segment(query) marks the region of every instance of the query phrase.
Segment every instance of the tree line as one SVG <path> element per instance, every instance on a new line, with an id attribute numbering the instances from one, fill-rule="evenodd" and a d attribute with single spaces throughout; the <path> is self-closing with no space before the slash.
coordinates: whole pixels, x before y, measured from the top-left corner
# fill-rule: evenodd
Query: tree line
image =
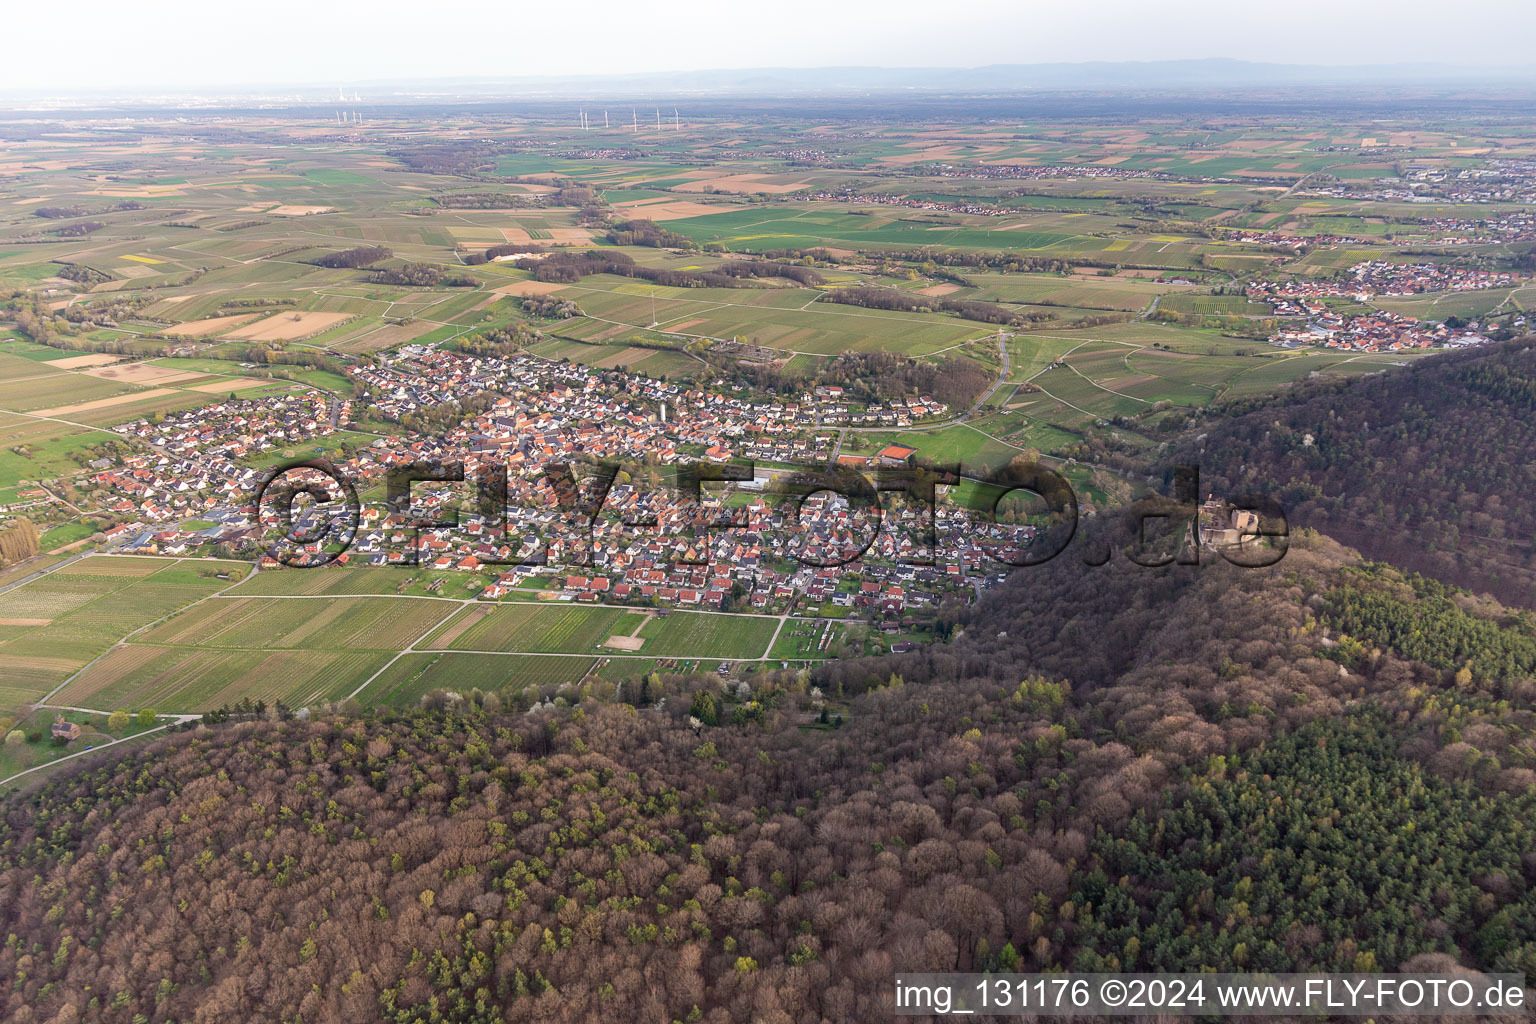
<path id="1" fill-rule="evenodd" d="M 937 361 L 917 360 L 887 352 L 847 352 L 802 370 L 792 369 L 788 362 L 743 362 L 731 354 L 706 351 L 702 357 L 751 383 L 757 389 L 791 396 L 825 384 L 841 386 L 850 398 L 867 403 L 886 402 L 901 398 L 930 395 L 954 409 L 968 408 L 993 382 L 994 376 L 981 364 L 962 356 L 947 356 Z"/>
<path id="2" fill-rule="evenodd" d="M 0 526 L 0 565 L 9 565 L 36 556 L 39 550 L 39 538 L 36 528 L 32 522 L 25 518 L 16 518 Z"/>
<path id="3" fill-rule="evenodd" d="M 994 303 L 973 300 L 937 298 L 888 288 L 866 287 L 839 288 L 828 292 L 825 297 L 826 301 L 869 308 L 907 312 L 952 312 L 964 319 L 1000 325 L 1015 326 L 1053 318 L 1050 314 L 1025 313 Z"/>
<path id="4" fill-rule="evenodd" d="M 729 260 L 707 271 L 674 270 L 643 266 L 624 253 L 599 250 L 586 250 L 577 252 L 550 251 L 547 255 L 516 261 L 516 266 L 533 272 L 536 280 L 554 283 L 576 283 L 586 276 L 603 273 L 645 280 L 662 286 L 687 288 L 698 287 L 739 288 L 756 279 L 787 278 L 807 287 L 825 283 L 820 274 L 805 266 L 766 260 Z"/>
<path id="5" fill-rule="evenodd" d="M 324 254 L 311 260 L 314 265 L 331 269 L 357 269 L 367 267 L 390 257 L 393 253 L 388 248 L 376 246 L 361 246 Z"/>
<path id="6" fill-rule="evenodd" d="M 1329 539 L 1303 530 L 1278 567 L 1135 565 L 1142 515 L 1172 510 L 1151 502 L 1086 522 L 1061 558 L 1013 574 L 975 606 L 944 609 L 953 641 L 904 654 L 724 681 L 691 677 L 586 682 L 553 704 L 519 689 L 437 698 L 420 710 L 344 708 L 200 726 L 117 757 L 72 763 L 0 808 L 0 1015 L 13 1022 L 264 1019 L 507 1022 L 612 1019 L 781 1022 L 860 1021 L 888 1017 L 895 971 L 1154 969 L 1398 970 L 1451 965 L 1536 972 L 1536 774 L 1529 770 L 1536 684 L 1465 680 L 1384 647 L 1346 667 L 1332 656 L 1339 638 L 1316 614 L 1358 561 Z M 841 729 L 819 728 L 818 702 L 844 719 Z"/>
<path id="7" fill-rule="evenodd" d="M 419 262 L 412 262 L 398 266 L 371 271 L 370 282 L 378 284 L 419 287 L 478 287 L 480 282 L 470 275 L 462 273 L 449 273 L 434 264 Z"/>
<path id="8" fill-rule="evenodd" d="M 1181 417 L 1164 436 L 1174 442 L 1165 464 L 1200 464 L 1205 488 L 1220 493 L 1260 492 L 1278 499 L 1292 522 L 1317 527 L 1379 559 L 1529 607 L 1536 604 L 1536 512 L 1526 498 L 1536 486 L 1536 468 L 1524 454 L 1536 448 L 1536 339 L 1523 339 L 1420 359 L 1409 367 L 1356 379 L 1303 382 L 1280 396 L 1219 403 L 1192 420 Z M 1405 472 L 1420 484 L 1402 487 Z"/>

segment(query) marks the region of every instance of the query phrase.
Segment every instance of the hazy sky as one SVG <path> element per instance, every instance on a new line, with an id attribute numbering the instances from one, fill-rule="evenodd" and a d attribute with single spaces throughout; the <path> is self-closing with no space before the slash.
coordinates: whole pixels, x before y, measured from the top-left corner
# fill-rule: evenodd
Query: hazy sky
<path id="1" fill-rule="evenodd" d="M 847 65 L 970 67 L 998 63 L 1222 57 L 1308 64 L 1361 64 L 1424 61 L 1464 64 L 1529 64 L 1536 5 L 1527 0 L 1355 2 L 1351 0 L 1226 0 L 1053 2 L 980 0 L 782 0 L 767 4 L 697 0 L 558 3 L 492 0 L 326 2 L 285 0 L 76 0 L 61 7 L 13 0 L 0 17 L 11 43 L 0 66 L 0 89 L 58 92 L 109 87 L 127 91 L 246 84 L 326 84 L 388 79 Z"/>

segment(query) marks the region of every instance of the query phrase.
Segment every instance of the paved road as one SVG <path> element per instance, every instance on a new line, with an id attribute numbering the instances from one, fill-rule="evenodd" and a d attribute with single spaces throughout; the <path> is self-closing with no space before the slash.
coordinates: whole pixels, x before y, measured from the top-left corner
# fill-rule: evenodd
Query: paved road
<path id="1" fill-rule="evenodd" d="M 59 570 L 86 555 L 78 553 L 55 564 L 41 569 L 13 582 L 0 587 L 0 594 L 33 581 L 48 574 Z"/>
<path id="2" fill-rule="evenodd" d="M 907 433 L 940 429 L 963 424 L 975 416 L 999 389 L 1009 382 L 1007 378 L 1011 370 L 1011 360 L 1006 346 L 1008 338 L 1013 337 L 1005 332 L 999 332 L 999 349 L 1001 360 L 1000 372 L 994 384 L 975 401 L 970 409 L 946 421 L 934 423 L 921 423 L 906 427 L 845 427 L 844 432 L 851 431 L 861 433 Z M 838 446 L 840 451 L 841 437 Z"/>
<path id="3" fill-rule="evenodd" d="M 997 390 L 1007 383 L 1011 367 L 1010 358 L 1007 348 L 1007 339 L 1012 336 L 1000 330 L 998 334 L 998 341 L 1001 364 L 997 381 L 986 391 L 960 419 L 964 420 L 975 416 Z"/>
<path id="4" fill-rule="evenodd" d="M 253 566 L 251 572 L 240 580 L 236 580 L 225 587 L 164 615 L 129 632 L 95 658 L 70 675 L 42 698 L 44 703 L 64 690 L 94 665 L 131 641 L 134 636 L 147 631 L 177 614 L 187 611 L 207 601 L 217 597 L 234 587 L 256 576 L 260 571 L 258 567 Z"/>
<path id="5" fill-rule="evenodd" d="M 66 761 L 89 754 L 95 753 L 117 744 L 139 739 L 174 727 L 183 723 L 200 719 L 201 715 L 162 716 L 173 717 L 172 721 L 133 736 L 117 739 L 88 748 L 22 771 L 0 780 L 1 787 L 23 777 L 52 768 Z M 69 710 L 88 711 L 92 709 L 71 709 Z M 40 707 L 55 707 L 51 705 L 40 705 Z"/>

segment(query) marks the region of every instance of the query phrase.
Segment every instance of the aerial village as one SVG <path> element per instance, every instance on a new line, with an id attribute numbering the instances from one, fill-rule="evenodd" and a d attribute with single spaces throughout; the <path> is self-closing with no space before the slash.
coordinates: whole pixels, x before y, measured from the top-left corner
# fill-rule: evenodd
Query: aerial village
<path id="1" fill-rule="evenodd" d="M 1387 352 L 1476 346 L 1489 342 L 1480 321 L 1448 317 L 1436 322 L 1380 309 L 1364 312 L 1345 312 L 1334 308 L 1327 300 L 1351 300 L 1361 304 L 1377 298 L 1405 298 L 1430 292 L 1464 292 L 1511 286 L 1520 280 L 1514 273 L 1423 263 L 1405 264 L 1378 260 L 1358 263 L 1336 278 L 1320 279 L 1256 280 L 1246 286 L 1247 297 L 1269 303 L 1275 316 L 1295 319 L 1270 335 L 1270 343 L 1283 348 L 1310 346 L 1362 352 Z M 1510 326 L 1524 328 L 1525 315 L 1517 315 Z"/>
<path id="2" fill-rule="evenodd" d="M 170 554 L 223 546 L 256 555 L 265 570 L 280 566 L 270 549 L 279 517 L 256 502 L 277 452 L 322 450 L 324 438 L 352 428 L 354 411 L 366 405 L 369 421 L 405 422 L 436 409 L 448 411 L 449 427 L 381 436 L 338 453 L 334 467 L 365 499 L 343 552 L 311 542 L 287 565 L 419 565 L 425 574 L 478 574 L 485 600 L 536 591 L 543 599 L 729 609 L 780 614 L 792 609 L 899 621 L 955 595 L 966 601 L 996 581 L 1033 535 L 1030 527 L 980 523 L 962 506 L 940 500 L 932 509 L 897 495 L 882 496 L 882 514 L 870 512 L 829 491 L 785 503 L 769 486 L 781 475 L 824 468 L 833 458 L 839 427 L 862 424 L 899 428 L 946 416 L 947 406 L 924 396 L 871 406 L 848 402 L 839 387 L 824 386 L 793 401 L 766 403 L 662 380 L 528 356 L 474 357 L 409 345 L 352 371 L 363 397 L 342 400 L 318 392 L 279 399 L 230 401 L 115 428 L 144 449 L 94 473 L 93 483 L 114 493 L 109 509 L 138 525 L 116 527 L 107 537 L 117 551 Z M 550 467 L 585 461 L 621 464 L 594 517 L 585 505 L 573 511 Z M 462 465 L 466 484 L 416 483 L 407 509 L 376 501 L 392 468 L 419 465 Z M 750 477 L 686 501 L 676 486 L 676 466 L 744 460 L 756 465 Z M 893 442 L 870 456 L 839 455 L 843 467 L 910 467 L 919 449 Z M 464 498 L 498 466 L 507 473 L 507 509 L 489 512 Z M 297 535 L 320 525 L 329 511 L 313 504 L 294 514 Z"/>

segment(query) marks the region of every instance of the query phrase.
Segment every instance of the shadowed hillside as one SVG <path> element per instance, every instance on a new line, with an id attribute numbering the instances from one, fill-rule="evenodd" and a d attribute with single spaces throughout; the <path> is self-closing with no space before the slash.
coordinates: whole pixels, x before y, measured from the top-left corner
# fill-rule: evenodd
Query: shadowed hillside
<path id="1" fill-rule="evenodd" d="M 1536 530 L 1536 460 L 1536 341 L 1529 338 L 1499 346 L 1444 355 L 1404 368 L 1337 383 L 1302 385 L 1286 396 L 1220 411 L 1223 418 L 1178 444 L 1168 463 L 1199 464 L 1202 491 L 1266 493 L 1280 499 L 1292 524 L 1313 525 L 1370 555 L 1526 606 L 1536 606 L 1536 556 L 1530 541 Z"/>
<path id="2" fill-rule="evenodd" d="M 1096 570 L 1068 556 L 1015 575 L 960 622 L 958 639 L 917 654 L 829 665 L 814 682 L 852 696 L 841 730 L 810 730 L 769 685 L 753 694 L 767 712 L 753 724 L 690 728 L 687 699 L 671 698 L 659 713 L 615 704 L 518 714 L 464 701 L 455 711 L 204 727 L 6 800 L 0 843 L 0 1014 L 13 1022 L 253 1019 L 321 1021 L 866 1020 L 889 1015 L 889 981 L 897 970 L 1165 968 L 1392 969 L 1414 957 L 1536 972 L 1536 809 L 1529 621 L 1355 559 L 1327 539 L 1303 534 L 1276 568 L 1137 568 L 1119 555 Z M 1471 631 L 1514 652 L 1507 661 L 1459 668 L 1457 642 Z M 1404 618 L 1418 616 L 1416 662 L 1392 654 Z M 1398 838 L 1409 817 L 1416 824 L 1412 851 Z M 1338 822 L 1313 843 L 1316 820 Z"/>

